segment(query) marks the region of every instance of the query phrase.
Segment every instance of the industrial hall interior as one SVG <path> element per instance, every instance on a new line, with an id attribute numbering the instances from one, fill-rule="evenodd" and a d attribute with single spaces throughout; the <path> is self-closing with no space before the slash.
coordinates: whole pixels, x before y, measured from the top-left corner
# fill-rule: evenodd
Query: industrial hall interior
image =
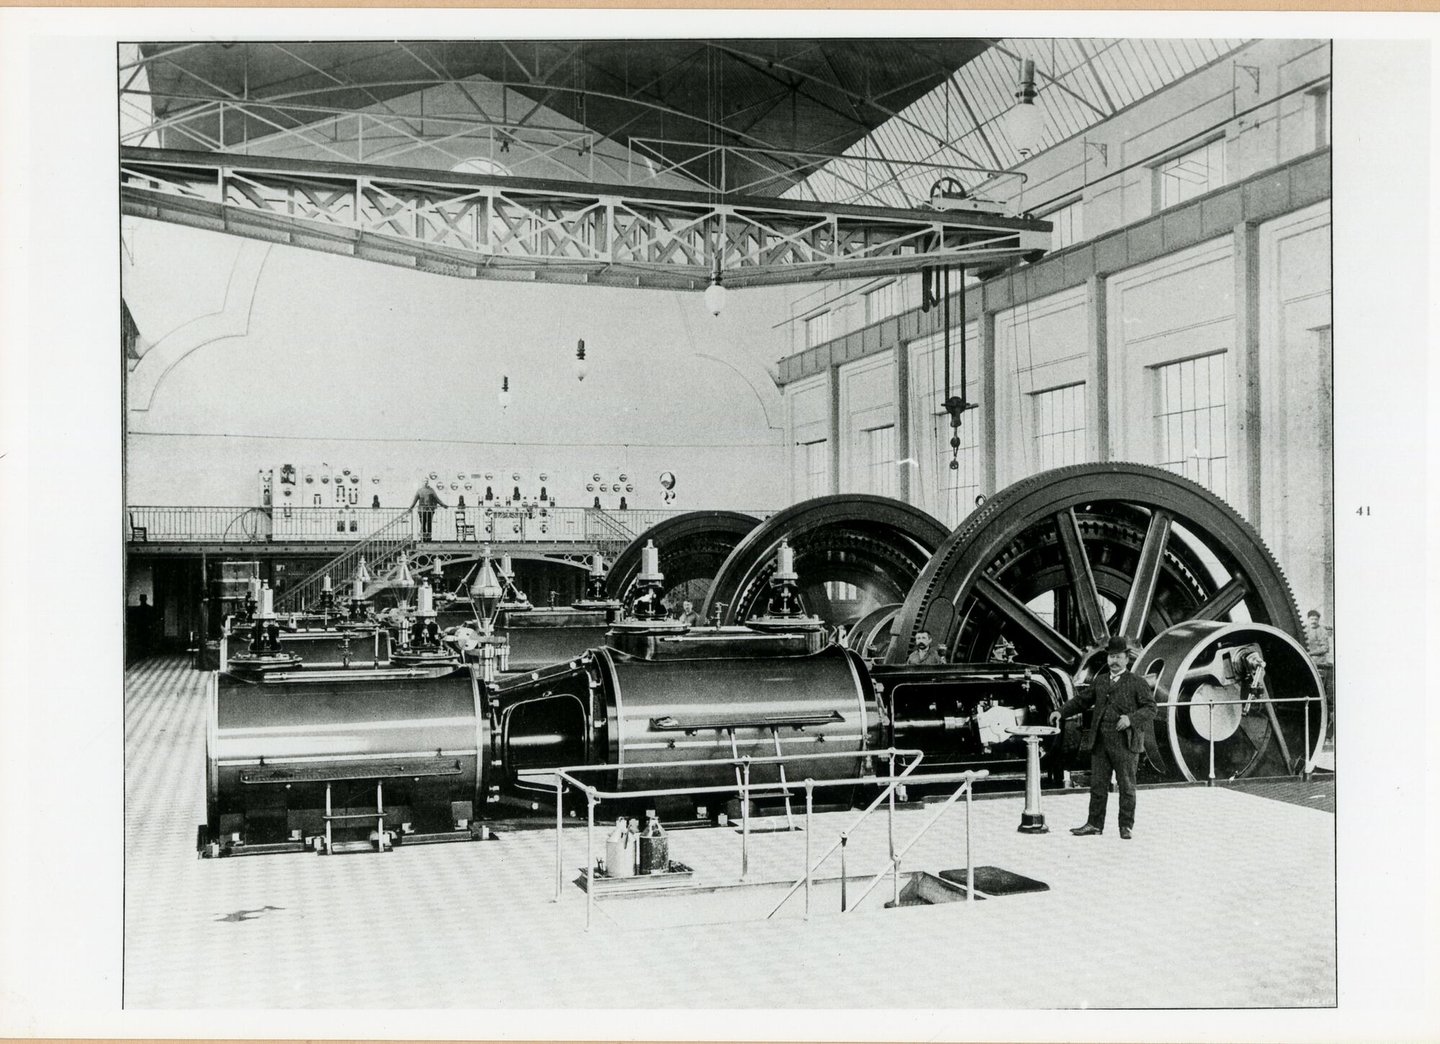
<path id="1" fill-rule="evenodd" d="M 137 1009 L 360 1008 L 1331 1008 L 1337 1003 L 1330 41 L 1268 38 L 778 38 L 353 40 L 136 40 L 116 50 L 125 574 L 124 1006 Z M 911 975 L 855 972 L 904 968 L 930 952 L 954 964 L 939 995 Z M 1092 957 L 1112 942 L 1129 956 L 1127 975 Z"/>

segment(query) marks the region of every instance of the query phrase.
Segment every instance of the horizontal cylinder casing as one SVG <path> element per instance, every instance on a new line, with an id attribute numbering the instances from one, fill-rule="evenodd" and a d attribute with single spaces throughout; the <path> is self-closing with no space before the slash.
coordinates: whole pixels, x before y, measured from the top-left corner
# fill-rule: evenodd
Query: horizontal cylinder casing
<path id="1" fill-rule="evenodd" d="M 698 659 L 648 660 L 621 656 L 608 649 L 596 653 L 607 703 L 607 760 L 618 767 L 616 781 L 621 790 L 639 790 L 683 786 L 717 786 L 736 783 L 732 754 L 772 758 L 778 751 L 786 756 L 850 751 L 860 755 L 871 746 L 876 720 L 870 705 L 871 691 L 862 661 L 838 646 L 829 646 L 811 655 L 746 659 Z M 789 762 L 786 771 L 788 780 L 843 778 L 859 773 L 859 757 Z M 716 766 L 681 766 L 644 769 L 625 767 L 646 762 L 676 762 L 715 759 Z M 779 770 L 773 765 L 753 765 L 751 781 L 776 782 Z"/>
<path id="2" fill-rule="evenodd" d="M 289 783 L 304 785 L 345 780 L 426 778 L 438 782 L 458 801 L 481 802 L 489 732 L 477 681 L 467 668 L 438 677 L 423 671 L 307 672 L 290 680 L 250 680 L 219 673 L 212 691 L 207 738 L 207 781 L 212 820 L 216 811 L 244 807 L 248 799 L 243 791 Z"/>

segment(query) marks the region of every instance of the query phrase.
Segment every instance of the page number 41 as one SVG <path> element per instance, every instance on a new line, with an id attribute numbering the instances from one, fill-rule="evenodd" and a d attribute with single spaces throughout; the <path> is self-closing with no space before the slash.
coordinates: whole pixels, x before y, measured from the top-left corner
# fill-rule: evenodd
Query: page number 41
<path id="1" fill-rule="evenodd" d="M 1367 516 L 1371 515 L 1371 509 L 1370 505 L 1362 505 L 1357 507 L 1355 513 L 1361 516 Z"/>

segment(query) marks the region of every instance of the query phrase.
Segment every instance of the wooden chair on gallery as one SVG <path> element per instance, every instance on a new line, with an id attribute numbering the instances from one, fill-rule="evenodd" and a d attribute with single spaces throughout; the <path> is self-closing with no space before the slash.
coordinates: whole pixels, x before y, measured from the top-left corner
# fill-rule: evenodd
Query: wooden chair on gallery
<path id="1" fill-rule="evenodd" d="M 135 523 L 135 516 L 133 511 L 129 511 L 128 516 L 132 541 L 143 542 L 148 542 L 148 526 L 140 526 Z"/>

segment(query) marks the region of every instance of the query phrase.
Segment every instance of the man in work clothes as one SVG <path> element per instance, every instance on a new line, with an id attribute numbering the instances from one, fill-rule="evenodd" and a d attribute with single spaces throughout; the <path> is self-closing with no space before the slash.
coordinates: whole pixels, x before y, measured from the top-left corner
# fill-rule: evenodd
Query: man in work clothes
<path id="1" fill-rule="evenodd" d="M 1058 726 L 1061 720 L 1093 705 L 1094 709 L 1090 725 L 1082 739 L 1082 748 L 1091 751 L 1090 800 L 1086 824 L 1072 829 L 1072 835 L 1083 836 L 1102 834 L 1105 821 L 1111 771 L 1117 779 L 1119 792 L 1119 828 L 1121 839 L 1131 839 L 1135 815 L 1137 765 L 1156 710 L 1155 700 L 1148 685 L 1129 670 L 1129 658 L 1126 639 L 1117 636 L 1109 639 L 1106 648 L 1108 670 L 1093 681 L 1088 692 L 1071 699 L 1050 716 L 1051 724 Z"/>
<path id="2" fill-rule="evenodd" d="M 433 521 L 436 508 L 444 505 L 428 478 L 417 491 L 411 505 L 411 509 L 418 508 L 419 517 L 421 528 L 421 539 L 428 542 L 432 540 Z"/>
<path id="3" fill-rule="evenodd" d="M 932 640 L 928 631 L 921 631 L 916 636 L 913 650 L 907 657 L 907 664 L 914 665 L 939 665 L 942 661 L 938 653 L 932 646 Z"/>

